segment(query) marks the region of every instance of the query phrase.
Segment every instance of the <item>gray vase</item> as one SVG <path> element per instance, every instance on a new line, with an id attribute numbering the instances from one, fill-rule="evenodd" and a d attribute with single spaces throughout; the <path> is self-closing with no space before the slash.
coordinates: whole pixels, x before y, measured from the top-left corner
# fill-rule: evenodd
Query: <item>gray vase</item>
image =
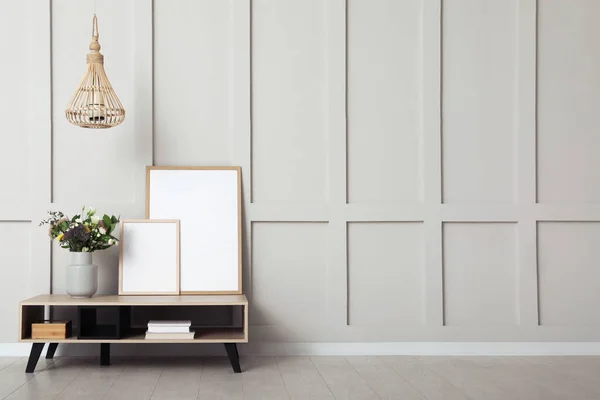
<path id="1" fill-rule="evenodd" d="M 92 252 L 70 252 L 71 262 L 66 268 L 66 290 L 68 294 L 75 298 L 87 298 L 91 297 L 96 293 L 98 285 L 98 270 L 97 265 L 92 264 Z"/>

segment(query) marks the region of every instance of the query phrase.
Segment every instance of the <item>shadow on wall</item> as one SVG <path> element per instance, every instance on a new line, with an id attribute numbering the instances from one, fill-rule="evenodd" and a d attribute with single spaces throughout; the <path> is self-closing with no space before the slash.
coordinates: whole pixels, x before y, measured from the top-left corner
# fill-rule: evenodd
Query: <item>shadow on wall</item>
<path id="1" fill-rule="evenodd" d="M 97 295 L 118 294 L 118 273 L 119 251 L 118 246 L 114 246 L 106 250 L 95 252 L 93 256 L 93 263 L 98 265 L 98 288 Z"/>

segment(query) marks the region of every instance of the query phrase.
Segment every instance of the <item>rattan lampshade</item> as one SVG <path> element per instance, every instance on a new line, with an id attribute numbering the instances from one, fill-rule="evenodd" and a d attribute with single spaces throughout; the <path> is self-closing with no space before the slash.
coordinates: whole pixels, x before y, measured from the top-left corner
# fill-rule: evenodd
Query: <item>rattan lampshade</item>
<path id="1" fill-rule="evenodd" d="M 125 111 L 106 75 L 104 68 L 104 57 L 99 51 L 101 47 L 98 41 L 98 27 L 96 15 L 93 16 L 92 41 L 89 46 L 90 52 L 87 56 L 87 71 L 80 84 L 66 108 L 65 112 L 67 120 L 72 124 L 86 128 L 94 128 L 98 129 L 115 127 L 125 120 Z"/>

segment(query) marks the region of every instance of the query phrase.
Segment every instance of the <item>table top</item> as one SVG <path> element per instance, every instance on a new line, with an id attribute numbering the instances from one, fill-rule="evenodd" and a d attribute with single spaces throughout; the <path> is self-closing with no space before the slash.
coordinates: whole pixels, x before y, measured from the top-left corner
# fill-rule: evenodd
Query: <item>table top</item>
<path id="1" fill-rule="evenodd" d="M 109 295 L 100 295 L 89 298 L 72 298 L 71 296 L 63 294 L 47 294 L 45 295 L 39 295 L 20 302 L 20 305 L 34 305 L 75 306 L 79 305 L 102 306 L 145 306 L 203 306 L 220 305 L 224 306 L 245 305 L 249 305 L 245 295 L 191 295 L 171 296 L 155 295 L 157 296 Z"/>

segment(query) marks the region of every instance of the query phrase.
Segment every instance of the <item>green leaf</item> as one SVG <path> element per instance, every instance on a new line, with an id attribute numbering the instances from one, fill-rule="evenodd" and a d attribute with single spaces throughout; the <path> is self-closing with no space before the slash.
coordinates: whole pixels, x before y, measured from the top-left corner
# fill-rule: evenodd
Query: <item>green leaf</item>
<path id="1" fill-rule="evenodd" d="M 108 230 L 111 224 L 111 218 L 107 215 L 105 214 L 102 219 L 104 225 L 107 230 Z"/>

